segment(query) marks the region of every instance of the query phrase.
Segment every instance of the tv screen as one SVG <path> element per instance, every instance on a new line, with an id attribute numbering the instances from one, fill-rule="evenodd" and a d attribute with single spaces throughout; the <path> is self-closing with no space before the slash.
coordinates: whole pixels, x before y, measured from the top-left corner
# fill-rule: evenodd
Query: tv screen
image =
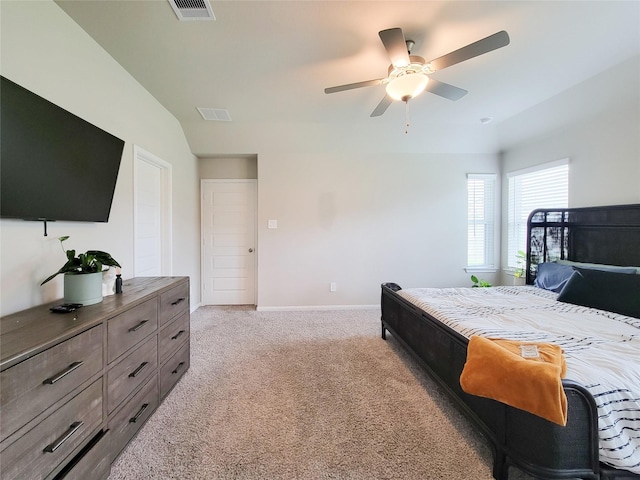
<path id="1" fill-rule="evenodd" d="M 30 220 L 108 222 L 109 216 L 124 145 L 124 141 L 116 137 L 5 78 L 0 76 L 0 217 Z"/>

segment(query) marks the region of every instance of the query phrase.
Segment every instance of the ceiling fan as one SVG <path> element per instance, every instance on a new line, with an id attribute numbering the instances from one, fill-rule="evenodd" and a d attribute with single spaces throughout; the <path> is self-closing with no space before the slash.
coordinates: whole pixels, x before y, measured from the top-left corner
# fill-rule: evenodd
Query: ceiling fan
<path id="1" fill-rule="evenodd" d="M 332 87 L 324 89 L 326 94 L 375 85 L 386 85 L 386 95 L 370 115 L 374 117 L 382 115 L 395 99 L 406 102 L 426 90 L 432 93 L 454 101 L 460 99 L 469 92 L 449 84 L 430 78 L 430 74 L 464 61 L 508 45 L 510 41 L 507 31 L 501 31 L 433 60 L 427 63 L 423 57 L 410 55 L 415 42 L 405 39 L 401 28 L 391 28 L 379 32 L 380 38 L 391 61 L 387 77 Z"/>

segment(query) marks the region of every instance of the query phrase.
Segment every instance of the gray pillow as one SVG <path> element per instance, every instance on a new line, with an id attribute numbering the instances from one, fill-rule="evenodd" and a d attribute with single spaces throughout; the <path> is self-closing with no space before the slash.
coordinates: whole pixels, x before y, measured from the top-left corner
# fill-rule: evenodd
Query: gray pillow
<path id="1" fill-rule="evenodd" d="M 536 277 L 534 281 L 534 286 L 555 292 L 560 292 L 574 272 L 573 267 L 551 262 L 545 262 L 538 265 Z"/>
<path id="2" fill-rule="evenodd" d="M 599 270 L 615 272 L 619 273 L 636 274 L 640 274 L 640 267 L 630 266 L 623 266 L 600 264 L 592 263 L 578 262 L 566 260 L 559 259 L 555 262 L 561 265 L 567 265 L 580 268 L 587 269 L 595 269 Z"/>

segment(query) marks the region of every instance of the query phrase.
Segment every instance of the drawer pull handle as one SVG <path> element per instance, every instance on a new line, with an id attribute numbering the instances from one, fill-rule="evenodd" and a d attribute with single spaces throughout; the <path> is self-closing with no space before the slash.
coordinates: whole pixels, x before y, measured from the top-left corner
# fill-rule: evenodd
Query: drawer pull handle
<path id="1" fill-rule="evenodd" d="M 54 442 L 46 446 L 43 451 L 45 452 L 52 453 L 54 452 L 75 433 L 78 431 L 83 424 L 80 420 L 71 424 L 68 430 L 59 438 Z"/>
<path id="2" fill-rule="evenodd" d="M 171 303 L 172 306 L 178 305 L 180 303 L 185 300 L 185 297 L 182 297 L 177 300 Z"/>
<path id="3" fill-rule="evenodd" d="M 185 333 L 185 330 L 180 330 L 177 334 L 172 337 L 171 336 L 171 340 L 175 340 L 179 338 L 181 335 Z"/>
<path id="4" fill-rule="evenodd" d="M 150 404 L 147 403 L 143 404 L 139 411 L 135 414 L 135 416 L 130 418 L 129 421 L 129 423 L 136 423 L 137 421 L 143 414 L 149 406 L 149 405 Z"/>
<path id="5" fill-rule="evenodd" d="M 136 377 L 148 364 L 148 362 L 142 362 L 139 367 L 137 367 L 134 371 L 129 374 L 129 377 Z"/>
<path id="6" fill-rule="evenodd" d="M 175 370 L 172 371 L 172 374 L 177 374 L 180 369 L 184 364 L 184 362 L 180 362 L 177 366 Z"/>
<path id="7" fill-rule="evenodd" d="M 57 382 L 84 364 L 81 360 L 77 362 L 72 362 L 67 368 L 63 370 L 58 374 L 44 380 L 42 384 L 47 384 L 51 385 Z"/>
<path id="8" fill-rule="evenodd" d="M 144 326 L 148 321 L 149 320 L 143 320 L 136 325 L 135 326 L 128 329 L 129 332 L 134 332 L 138 330 Z"/>

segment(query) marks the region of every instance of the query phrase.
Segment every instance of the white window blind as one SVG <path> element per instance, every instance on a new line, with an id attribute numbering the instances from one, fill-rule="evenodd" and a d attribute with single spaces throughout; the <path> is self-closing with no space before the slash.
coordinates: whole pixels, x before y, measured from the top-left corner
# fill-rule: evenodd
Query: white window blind
<path id="1" fill-rule="evenodd" d="M 468 214 L 468 267 L 481 269 L 486 268 L 495 268 L 494 263 L 496 196 L 496 174 L 467 174 Z"/>
<path id="2" fill-rule="evenodd" d="M 568 208 L 568 158 L 559 161 L 548 163 L 529 169 L 517 171 L 507 174 L 509 180 L 508 205 L 508 267 L 516 268 L 516 255 L 519 250 L 526 251 L 526 225 L 529 214 L 536 208 Z"/>

